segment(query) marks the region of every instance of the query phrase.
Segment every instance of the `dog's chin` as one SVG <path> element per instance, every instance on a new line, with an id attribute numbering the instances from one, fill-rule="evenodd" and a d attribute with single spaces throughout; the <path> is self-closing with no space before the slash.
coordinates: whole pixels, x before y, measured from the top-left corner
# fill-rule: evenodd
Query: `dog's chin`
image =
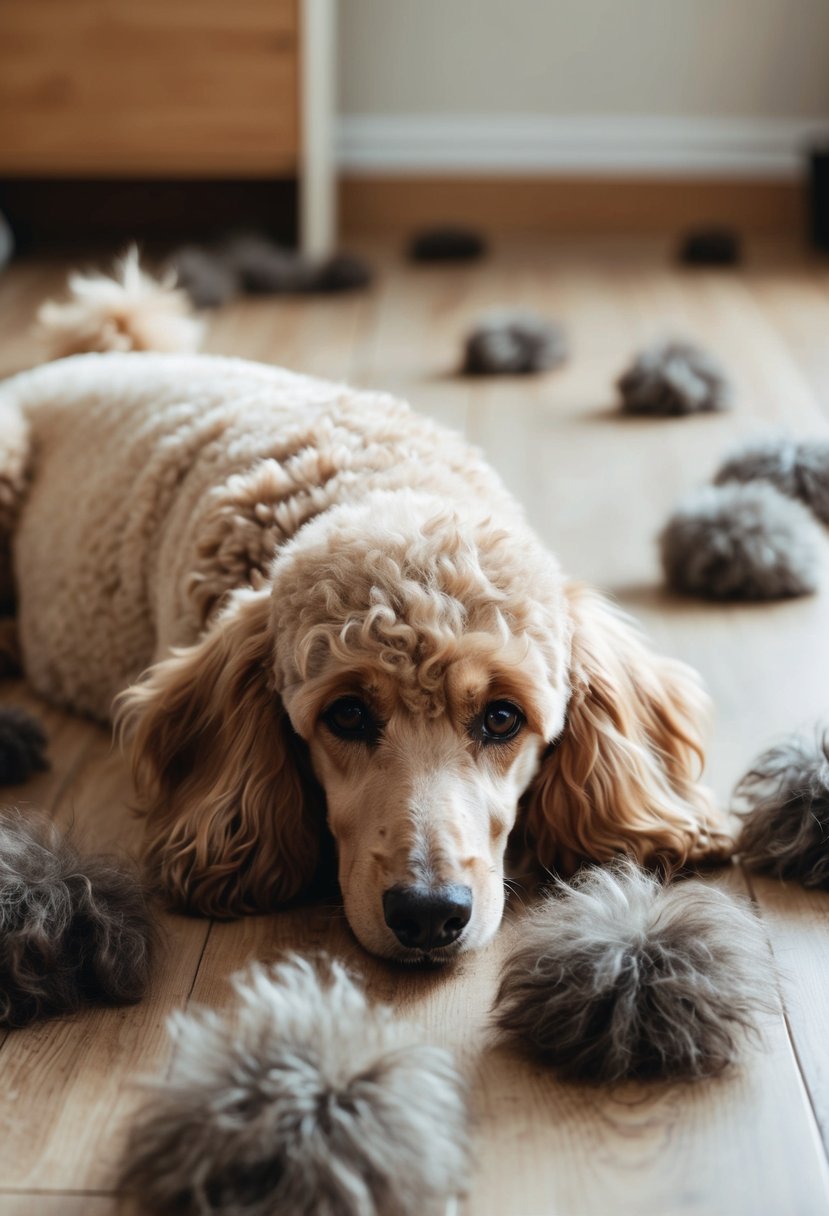
<path id="1" fill-rule="evenodd" d="M 425 950 L 418 948 L 406 948 L 395 940 L 390 940 L 384 936 L 380 941 L 376 941 L 355 931 L 355 935 L 365 949 L 375 956 L 396 964 L 427 969 L 443 967 L 450 964 L 470 947 L 462 937 L 448 946 Z"/>
<path id="2" fill-rule="evenodd" d="M 424 969 L 444 967 L 456 960 L 463 951 L 463 944 L 459 941 L 449 946 L 427 951 L 416 949 L 409 949 L 401 947 L 399 951 L 390 957 L 392 961 L 408 966 L 420 967 Z"/>

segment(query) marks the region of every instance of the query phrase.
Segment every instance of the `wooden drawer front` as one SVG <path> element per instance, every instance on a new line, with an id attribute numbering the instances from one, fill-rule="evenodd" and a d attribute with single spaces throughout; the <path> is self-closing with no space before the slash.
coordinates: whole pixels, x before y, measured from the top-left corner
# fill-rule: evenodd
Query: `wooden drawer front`
<path id="1" fill-rule="evenodd" d="M 298 155 L 298 0 L 0 0 L 0 173 L 80 175 L 265 175 L 296 170 Z"/>

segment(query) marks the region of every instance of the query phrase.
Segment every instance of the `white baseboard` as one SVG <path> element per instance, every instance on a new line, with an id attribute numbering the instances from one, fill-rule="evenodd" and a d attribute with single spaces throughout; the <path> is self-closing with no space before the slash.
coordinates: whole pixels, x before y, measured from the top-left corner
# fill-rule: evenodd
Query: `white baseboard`
<path id="1" fill-rule="evenodd" d="M 382 175 L 485 173 L 498 174 L 549 174 L 689 176 L 794 179 L 802 173 L 807 149 L 814 142 L 829 142 L 829 117 L 799 118 L 731 118 L 627 116 L 449 115 L 348 115 L 339 117 L 336 133 L 336 155 L 339 168 L 349 172 Z"/>

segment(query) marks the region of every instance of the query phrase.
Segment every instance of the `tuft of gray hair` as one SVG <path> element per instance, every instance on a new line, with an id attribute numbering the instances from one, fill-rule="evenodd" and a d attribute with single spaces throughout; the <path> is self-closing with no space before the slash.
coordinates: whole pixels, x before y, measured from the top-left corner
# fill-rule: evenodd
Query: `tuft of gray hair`
<path id="1" fill-rule="evenodd" d="M 199 309 L 218 308 L 231 300 L 241 289 L 240 277 L 221 255 L 199 246 L 184 246 L 173 254 L 168 264 L 175 274 L 177 285 L 186 292 L 194 306 Z"/>
<path id="2" fill-rule="evenodd" d="M 82 856 L 53 823 L 43 816 L 25 816 L 19 811 L 0 811 L 0 1027 L 21 1027 L 43 1017 L 70 1014 L 87 1004 L 125 1004 L 139 1001 L 148 985 L 155 938 L 153 923 L 142 883 L 126 865 L 107 858 Z"/>
<path id="3" fill-rule="evenodd" d="M 752 441 L 728 455 L 714 478 L 715 484 L 734 482 L 768 481 L 789 497 L 799 499 L 825 524 L 829 524 L 829 440 L 821 439 L 797 440 L 784 437 L 767 437 Z"/>
<path id="4" fill-rule="evenodd" d="M 494 1010 L 496 1023 L 508 1037 L 531 1049 L 566 1078 L 610 1083 L 626 1078 L 701 1078 L 718 1074 L 737 1059 L 746 1035 L 757 1034 L 757 1014 L 771 1006 L 768 956 L 759 924 L 746 905 L 697 879 L 666 886 L 631 862 L 621 861 L 608 869 L 583 869 L 570 884 L 559 881 L 556 892 L 530 917 L 522 942 L 506 962 Z"/>
<path id="5" fill-rule="evenodd" d="M 322 259 L 310 257 L 302 253 L 278 245 L 264 236 L 249 234 L 231 238 L 222 249 L 221 256 L 224 263 L 241 283 L 243 290 L 252 294 L 333 294 L 365 287 L 371 282 L 372 274 L 369 266 L 363 259 L 346 253 L 337 253 Z"/>
<path id="6" fill-rule="evenodd" d="M 781 879 L 793 879 L 808 887 L 829 889 L 829 732 L 823 730 L 812 742 L 793 736 L 770 748 L 760 755 L 738 785 L 735 794 L 742 803 L 743 824 L 736 847 L 742 861 L 748 868 L 767 872 Z"/>
<path id="7" fill-rule="evenodd" d="M 46 754 L 47 739 L 41 723 L 25 710 L 17 706 L 5 705 L 0 707 L 0 785 L 16 784 L 26 781 L 37 772 L 48 769 Z"/>
<path id="8" fill-rule="evenodd" d="M 701 487 L 683 498 L 658 538 L 662 563 L 668 585 L 677 591 L 715 600 L 764 601 L 810 594 L 818 587 L 821 533 L 809 511 L 799 503 L 783 495 L 766 481 Z"/>
<path id="9" fill-rule="evenodd" d="M 689 342 L 672 340 L 658 342 L 641 351 L 617 380 L 622 410 L 632 414 L 676 417 L 701 412 L 721 411 L 730 407 L 732 394 L 730 381 L 720 362 L 710 353 Z"/>
<path id="10" fill-rule="evenodd" d="M 547 370 L 564 363 L 568 354 L 568 345 L 564 331 L 561 326 L 534 312 L 514 310 L 489 312 L 478 318 L 465 340 L 462 372 L 472 375 L 523 374 Z"/>
<path id="11" fill-rule="evenodd" d="M 308 961 L 295 956 L 270 970 L 257 965 L 233 978 L 238 1007 L 228 1017 L 209 1010 L 175 1013 L 168 1024 L 176 1046 L 171 1069 L 156 1080 L 127 1140 L 119 1189 L 138 1195 L 150 1209 L 195 1216 L 205 1212 L 226 1216 L 441 1216 L 448 1198 L 465 1191 L 469 1162 L 464 1088 L 447 1051 L 419 1043 L 389 1008 L 373 1006 L 341 966 L 333 961 L 322 974 Z"/>

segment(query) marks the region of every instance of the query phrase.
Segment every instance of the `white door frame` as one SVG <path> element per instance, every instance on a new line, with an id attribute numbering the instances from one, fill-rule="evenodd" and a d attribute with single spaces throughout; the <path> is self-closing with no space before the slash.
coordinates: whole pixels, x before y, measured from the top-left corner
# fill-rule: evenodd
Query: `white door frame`
<path id="1" fill-rule="evenodd" d="M 337 78 L 336 0 L 300 0 L 300 170 L 299 174 L 300 244 L 304 253 L 320 256 L 330 254 L 335 247 L 337 231 L 336 178 L 334 159 L 334 136 Z"/>

